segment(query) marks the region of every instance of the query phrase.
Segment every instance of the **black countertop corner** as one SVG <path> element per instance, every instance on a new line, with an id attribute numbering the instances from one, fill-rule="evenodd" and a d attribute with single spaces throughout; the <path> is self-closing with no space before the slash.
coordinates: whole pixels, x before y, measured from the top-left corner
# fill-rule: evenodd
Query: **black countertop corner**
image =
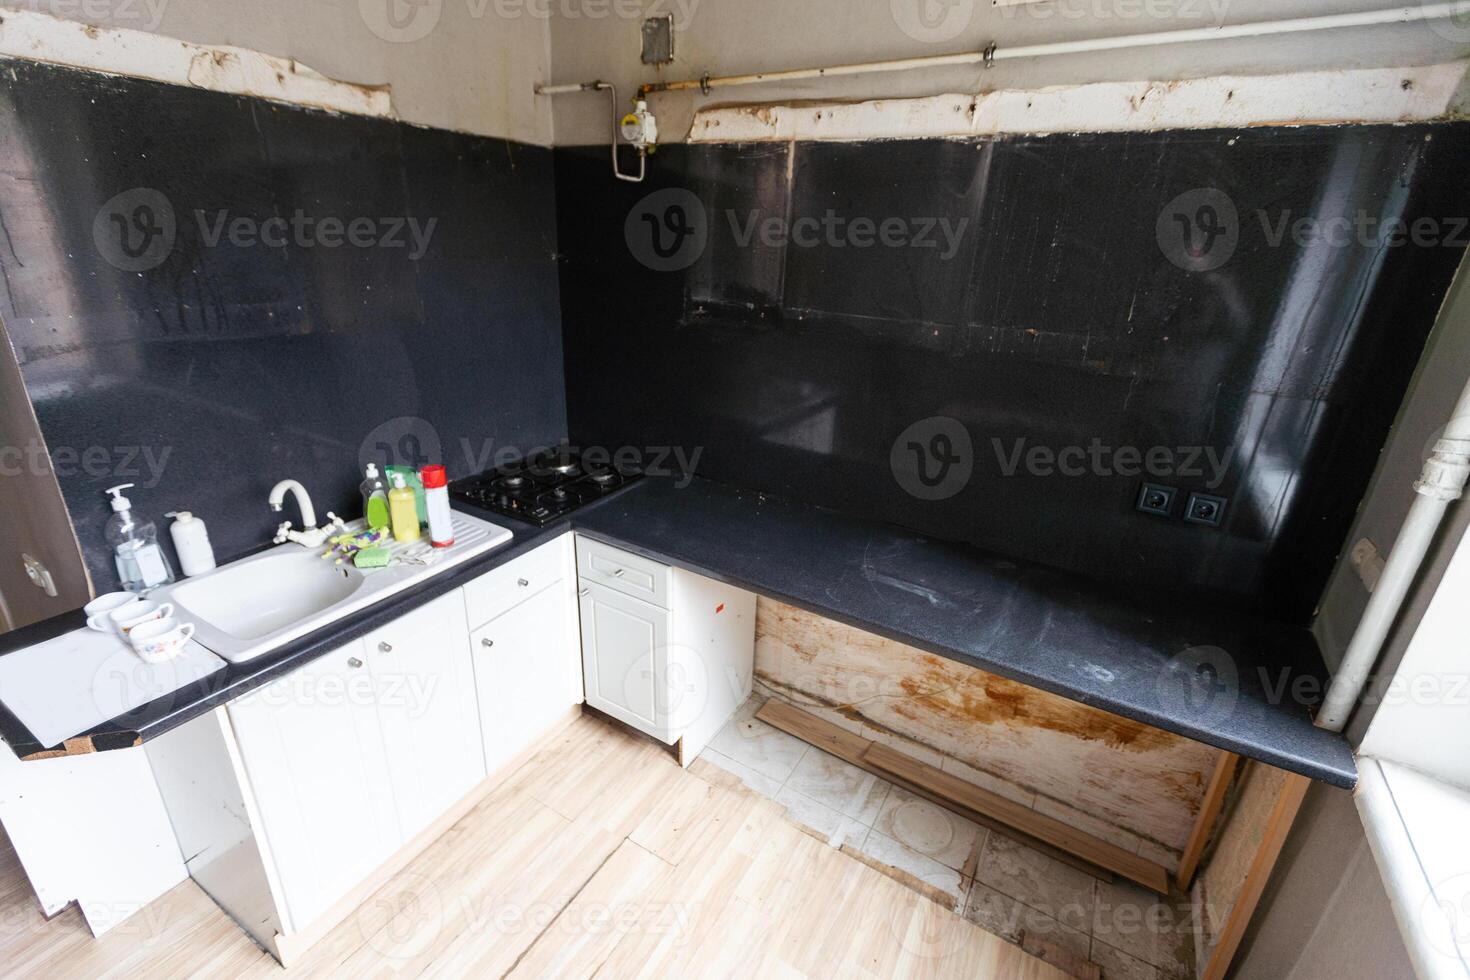
<path id="1" fill-rule="evenodd" d="M 0 733 L 22 759 L 134 746 L 263 685 L 571 529 L 654 559 L 719 579 L 873 633 L 1105 710 L 1340 787 L 1351 788 L 1358 777 L 1351 749 L 1344 736 L 1314 727 L 1309 709 L 1324 689 L 1326 672 L 1310 631 L 1237 613 L 1176 603 L 1155 604 L 1073 575 L 930 539 L 890 526 L 846 518 L 821 509 L 700 479 L 686 482 L 647 478 L 559 523 L 536 529 L 490 513 L 480 515 L 514 530 L 512 542 L 256 660 L 230 667 L 56 747 L 41 747 L 9 711 L 0 706 Z M 0 655 L 82 625 L 79 611 L 0 637 Z"/>

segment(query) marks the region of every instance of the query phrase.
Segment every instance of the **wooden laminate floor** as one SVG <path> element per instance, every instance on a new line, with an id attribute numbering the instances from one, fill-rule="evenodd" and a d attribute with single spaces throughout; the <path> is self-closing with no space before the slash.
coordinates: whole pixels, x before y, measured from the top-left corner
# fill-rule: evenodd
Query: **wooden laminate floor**
<path id="1" fill-rule="evenodd" d="M 62 978 L 133 977 L 427 976 L 432 977 L 876 977 L 1059 978 L 1065 975 L 879 872 L 824 844 L 785 819 L 782 807 L 729 781 L 684 772 L 659 748 L 586 715 L 557 737 L 287 972 L 260 950 L 191 882 L 185 882 L 99 940 L 92 939 L 74 908 L 46 922 L 8 845 L 0 848 L 0 976 Z"/>

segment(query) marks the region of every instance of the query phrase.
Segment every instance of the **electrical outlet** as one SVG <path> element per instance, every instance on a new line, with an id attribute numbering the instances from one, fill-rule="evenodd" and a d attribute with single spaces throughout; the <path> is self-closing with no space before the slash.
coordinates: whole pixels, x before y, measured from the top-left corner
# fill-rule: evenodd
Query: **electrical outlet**
<path id="1" fill-rule="evenodd" d="M 643 22 L 641 32 L 641 62 L 648 65 L 657 65 L 668 64 L 674 60 L 674 31 L 672 14 L 665 14 L 660 16 L 650 17 Z"/>
<path id="2" fill-rule="evenodd" d="M 1144 513 L 1167 518 L 1172 517 L 1175 503 L 1178 492 L 1175 488 L 1163 485 L 1147 483 L 1142 486 L 1136 505 L 1137 510 Z"/>
<path id="3" fill-rule="evenodd" d="M 1200 493 L 1191 493 L 1188 499 L 1184 514 L 1184 520 L 1189 523 L 1212 527 L 1221 527 L 1228 499 L 1219 496 Z"/>

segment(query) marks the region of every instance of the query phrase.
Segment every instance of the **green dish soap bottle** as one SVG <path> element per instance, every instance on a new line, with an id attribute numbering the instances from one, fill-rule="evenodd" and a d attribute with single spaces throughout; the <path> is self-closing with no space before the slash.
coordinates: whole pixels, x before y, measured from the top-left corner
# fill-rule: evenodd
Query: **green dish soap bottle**
<path id="1" fill-rule="evenodd" d="M 363 499 L 364 513 L 368 528 L 375 530 L 390 526 L 388 487 L 380 475 L 376 463 L 369 463 L 366 468 L 366 478 L 362 481 L 360 488 Z"/>

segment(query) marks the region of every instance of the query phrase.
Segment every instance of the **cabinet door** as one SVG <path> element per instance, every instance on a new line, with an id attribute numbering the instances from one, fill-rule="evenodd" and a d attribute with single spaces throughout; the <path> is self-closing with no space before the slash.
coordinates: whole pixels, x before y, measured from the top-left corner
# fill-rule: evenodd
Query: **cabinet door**
<path id="1" fill-rule="evenodd" d="M 283 892 L 293 932 L 303 930 L 387 858 L 402 844 L 376 705 L 374 686 L 361 641 L 345 646 L 228 705 L 228 713 L 263 824 L 262 828 Z"/>
<path id="2" fill-rule="evenodd" d="M 576 668 L 577 656 L 569 630 L 570 598 L 560 581 L 493 620 L 472 635 L 475 675 L 488 770 L 493 773 L 531 746 L 578 701 L 569 693 L 567 671 Z"/>
<path id="3" fill-rule="evenodd" d="M 662 741 L 672 743 L 678 736 L 668 729 L 667 671 L 669 612 L 605 587 L 584 581 L 579 594 L 584 680 L 588 704 Z"/>
<path id="4" fill-rule="evenodd" d="M 413 838 L 468 793 L 485 777 L 485 770 L 463 598 L 458 589 L 365 636 L 366 659 L 372 676 L 399 820 L 406 840 Z"/>

